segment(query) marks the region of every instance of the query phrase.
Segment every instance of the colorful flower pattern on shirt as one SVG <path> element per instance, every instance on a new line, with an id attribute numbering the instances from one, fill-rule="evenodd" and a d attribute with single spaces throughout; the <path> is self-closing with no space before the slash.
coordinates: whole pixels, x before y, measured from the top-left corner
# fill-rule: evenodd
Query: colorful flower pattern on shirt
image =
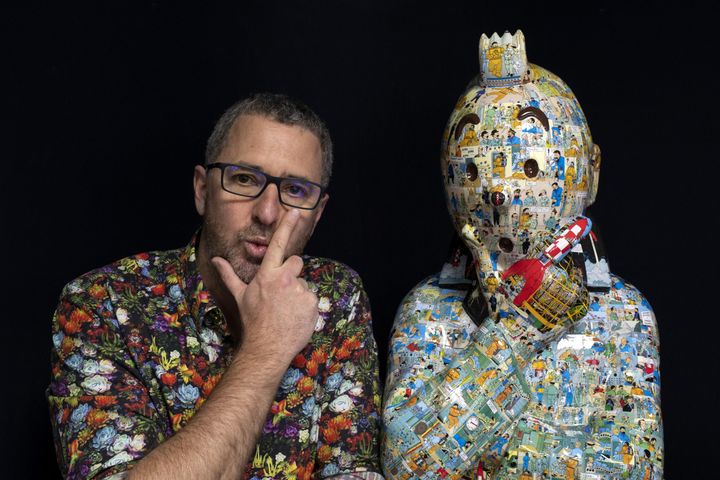
<path id="1" fill-rule="evenodd" d="M 103 478 L 128 468 L 185 425 L 210 395 L 232 358 L 233 340 L 222 313 L 204 287 L 195 262 L 196 234 L 186 248 L 134 255 L 88 273 L 65 286 L 53 319 L 52 380 L 47 392 L 59 465 L 66 478 Z M 370 306 L 359 276 L 346 266 L 331 260 L 305 256 L 302 276 L 319 298 L 320 320 L 308 346 L 292 362 L 281 381 L 252 460 L 246 468 L 246 479 L 272 478 L 295 479 L 322 478 L 343 472 L 379 471 L 377 438 L 380 403 L 376 345 L 372 334 Z"/>

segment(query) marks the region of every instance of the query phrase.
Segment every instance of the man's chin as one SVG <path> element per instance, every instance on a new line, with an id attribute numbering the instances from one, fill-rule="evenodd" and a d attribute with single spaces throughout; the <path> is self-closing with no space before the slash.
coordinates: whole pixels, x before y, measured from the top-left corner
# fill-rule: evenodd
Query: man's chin
<path id="1" fill-rule="evenodd" d="M 232 261 L 233 268 L 236 274 L 241 280 L 247 284 L 253 279 L 259 269 L 262 262 L 262 258 L 257 259 L 249 258 L 251 259 L 243 258 L 238 261 Z"/>

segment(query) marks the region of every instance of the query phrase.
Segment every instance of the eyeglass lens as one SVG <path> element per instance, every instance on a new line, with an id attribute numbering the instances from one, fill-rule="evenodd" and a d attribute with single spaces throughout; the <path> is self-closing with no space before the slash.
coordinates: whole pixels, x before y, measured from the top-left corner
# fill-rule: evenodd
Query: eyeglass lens
<path id="1" fill-rule="evenodd" d="M 267 175 L 257 170 L 240 166 L 229 166 L 224 169 L 223 186 L 233 193 L 254 198 L 262 191 L 268 181 Z M 316 185 L 300 179 L 281 178 L 278 187 L 281 202 L 290 206 L 302 208 L 312 208 L 316 205 L 319 198 L 321 189 Z"/>

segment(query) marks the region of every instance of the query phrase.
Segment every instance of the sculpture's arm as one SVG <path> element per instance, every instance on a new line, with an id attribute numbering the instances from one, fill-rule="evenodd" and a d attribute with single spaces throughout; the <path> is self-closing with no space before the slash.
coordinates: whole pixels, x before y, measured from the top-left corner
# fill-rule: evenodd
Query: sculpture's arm
<path id="1" fill-rule="evenodd" d="M 504 327 L 487 320 L 472 332 L 463 331 L 459 334 L 449 322 L 430 320 L 431 307 L 418 308 L 411 294 L 401 307 L 396 318 L 390 342 L 389 366 L 383 413 L 384 427 L 382 456 L 386 478 L 414 478 L 429 470 L 457 477 L 470 470 L 475 471 L 481 458 L 486 465 L 500 458 L 509 438 L 512 424 L 528 403 L 530 392 L 522 377 L 518 364 L 510 348 Z M 452 335 L 464 337 L 464 348 L 443 350 Z"/>
<path id="2" fill-rule="evenodd" d="M 631 478 L 658 479 L 663 477 L 663 430 L 660 406 L 660 366 L 658 326 L 654 313 L 648 302 L 637 289 L 616 277 L 616 291 L 623 303 L 624 317 L 609 325 L 608 334 L 603 345 L 608 350 L 601 352 L 608 365 L 606 383 L 594 387 L 594 394 L 600 401 L 592 418 L 588 419 L 590 435 L 587 454 L 595 456 L 593 470 L 602 472 L 611 477 L 610 466 L 620 461 L 627 471 L 632 472 Z M 610 377 L 619 379 L 611 382 Z"/>
<path id="3" fill-rule="evenodd" d="M 657 325 L 651 307 L 638 291 L 616 278 L 612 295 L 598 296 L 604 298 L 588 316 L 531 361 L 525 370 L 525 378 L 533 393 L 532 401 L 523 414 L 508 449 L 509 455 L 498 478 L 517 478 L 518 474 L 545 474 L 562 477 L 580 473 L 599 479 L 623 478 L 660 479 L 663 473 L 663 434 L 660 404 L 659 346 Z"/>

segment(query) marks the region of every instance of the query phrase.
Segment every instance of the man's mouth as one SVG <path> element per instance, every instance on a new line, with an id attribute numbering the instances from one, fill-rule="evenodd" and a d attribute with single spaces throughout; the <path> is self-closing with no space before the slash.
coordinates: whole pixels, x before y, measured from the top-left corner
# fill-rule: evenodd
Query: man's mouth
<path id="1" fill-rule="evenodd" d="M 247 251 L 251 257 L 260 258 L 264 257 L 266 251 L 269 244 L 269 240 L 262 238 L 253 238 L 244 240 L 245 246 Z"/>

